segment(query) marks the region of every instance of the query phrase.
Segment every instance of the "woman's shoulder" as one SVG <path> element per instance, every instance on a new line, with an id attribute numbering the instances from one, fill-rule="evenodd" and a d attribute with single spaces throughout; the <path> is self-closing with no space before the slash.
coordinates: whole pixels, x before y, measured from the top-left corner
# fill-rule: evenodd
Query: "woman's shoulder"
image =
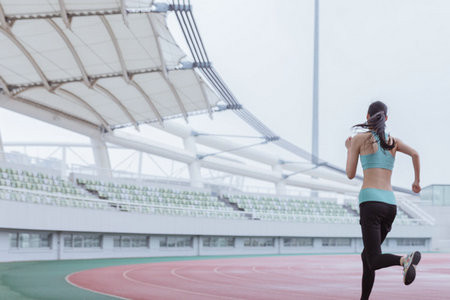
<path id="1" fill-rule="evenodd" d="M 368 139 L 369 141 L 373 135 L 372 136 L 371 132 L 360 132 L 362 133 L 357 133 L 353 138 L 353 140 L 355 144 L 357 147 L 361 147 L 362 145 L 367 143 Z"/>
<path id="2" fill-rule="evenodd" d="M 373 136 L 371 132 L 369 130 L 368 132 L 364 132 L 358 133 L 353 137 L 355 140 L 361 140 L 359 141 L 365 140 L 370 137 Z"/>

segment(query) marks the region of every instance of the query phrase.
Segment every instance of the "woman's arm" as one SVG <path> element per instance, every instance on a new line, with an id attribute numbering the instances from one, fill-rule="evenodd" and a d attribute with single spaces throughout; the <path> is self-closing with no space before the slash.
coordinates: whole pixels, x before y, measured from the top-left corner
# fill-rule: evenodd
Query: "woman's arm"
<path id="1" fill-rule="evenodd" d="M 350 137 L 345 141 L 345 145 L 347 149 L 347 157 L 346 172 L 349 179 L 353 179 L 355 177 L 356 173 L 358 160 L 359 150 L 359 146 L 357 140 L 358 140 L 356 136 L 354 138 Z"/>
<path id="2" fill-rule="evenodd" d="M 404 153 L 410 156 L 411 156 L 414 169 L 415 178 L 413 183 L 412 185 L 412 189 L 415 193 L 419 193 L 421 191 L 420 182 L 420 160 L 418 152 L 398 139 L 395 139 L 395 140 L 397 144 L 397 151 Z"/>

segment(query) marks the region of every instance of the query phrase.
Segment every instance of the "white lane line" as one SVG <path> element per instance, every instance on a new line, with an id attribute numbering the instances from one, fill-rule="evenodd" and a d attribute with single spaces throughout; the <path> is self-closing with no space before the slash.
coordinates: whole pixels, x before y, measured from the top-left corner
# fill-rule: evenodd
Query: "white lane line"
<path id="1" fill-rule="evenodd" d="M 205 293 L 192 291 L 188 290 L 161 285 L 156 284 L 137 280 L 128 276 L 128 273 L 141 269 L 146 268 L 144 267 L 130 269 L 128 270 L 123 272 L 122 275 L 126 280 L 134 282 L 143 285 L 161 288 L 164 289 L 185 293 L 196 295 L 218 298 L 223 299 L 231 299 L 235 300 L 240 298 L 236 298 L 225 296 L 223 296 Z"/>
<path id="2" fill-rule="evenodd" d="M 185 267 L 180 267 L 178 268 L 174 268 L 170 271 L 172 275 L 181 279 L 189 281 L 194 282 L 205 284 L 205 281 L 202 281 L 198 280 L 183 276 L 177 273 L 176 271 L 182 269 L 187 268 Z"/>
<path id="3" fill-rule="evenodd" d="M 69 274 L 65 277 L 65 281 L 70 284 L 78 288 L 82 289 L 95 293 L 107 296 L 113 297 L 119 299 L 131 300 L 130 298 L 126 298 L 122 297 L 112 294 L 110 294 L 98 291 L 81 286 L 71 281 L 70 280 L 70 276 L 74 275 L 75 274 L 83 272 L 84 271 L 79 271 L 77 272 L 76 272 Z"/>
<path id="4" fill-rule="evenodd" d="M 244 278 L 237 276 L 233 276 L 219 271 L 219 267 L 220 269 L 219 265 L 218 267 L 215 267 L 213 271 L 217 274 L 227 277 L 234 279 L 238 279 L 240 280 L 244 279 Z"/>
<path id="5" fill-rule="evenodd" d="M 251 281 L 253 281 L 253 283 L 258 283 L 258 285 L 263 285 L 261 286 L 239 286 L 246 289 L 255 290 L 262 292 L 262 289 L 268 288 L 263 284 L 265 283 L 261 283 L 261 279 L 253 278 L 248 278 L 229 275 L 220 271 L 219 270 L 219 266 L 215 268 L 214 267 L 214 272 L 225 277 L 228 277 L 234 279 L 238 279 L 241 281 L 249 283 Z M 287 290 L 283 288 L 271 287 L 273 288 L 269 288 L 270 292 L 278 294 L 282 294 L 281 298 L 287 294 L 290 296 L 304 297 L 308 296 L 301 291 L 287 291 Z M 304 298 L 300 298 L 298 299 L 302 299 Z"/>

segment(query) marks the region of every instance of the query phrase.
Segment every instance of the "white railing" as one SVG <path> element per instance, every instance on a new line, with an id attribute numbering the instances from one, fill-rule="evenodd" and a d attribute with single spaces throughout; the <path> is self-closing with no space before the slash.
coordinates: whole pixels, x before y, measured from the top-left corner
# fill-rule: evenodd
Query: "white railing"
<path id="1" fill-rule="evenodd" d="M 30 171 L 57 173 L 60 174 L 64 166 L 63 161 L 56 159 L 45 159 L 26 155 L 19 152 L 2 152 L 3 160 L 0 160 L 0 166 L 8 167 L 14 169 L 18 169 L 18 168 Z"/>
<path id="2" fill-rule="evenodd" d="M 423 221 L 422 222 L 427 224 L 428 225 L 435 225 L 435 218 L 433 217 L 422 209 L 419 206 L 409 199 L 398 197 L 397 202 L 401 207 L 404 211 L 415 216 L 420 218 L 418 219 Z"/>
<path id="3" fill-rule="evenodd" d="M 112 199 L 107 199 L 87 198 L 74 196 L 57 193 L 49 193 L 41 191 L 31 191 L 24 189 L 0 186 L 0 190 L 6 190 L 6 191 L 38 196 L 44 196 L 49 198 L 38 198 L 39 202 L 28 201 L 30 198 L 25 197 L 20 199 L 14 200 L 13 197 L 3 198 L 2 200 L 31 202 L 37 204 L 52 204 L 50 200 L 53 198 L 59 198 L 67 200 L 72 200 L 77 202 L 77 204 L 87 204 L 88 208 L 90 208 L 90 204 L 96 204 L 107 205 L 108 210 L 109 209 L 134 212 L 132 211 L 156 213 L 157 209 L 172 209 L 186 211 L 192 211 L 197 212 L 201 211 L 207 213 L 238 213 L 242 218 L 248 213 L 240 211 L 220 210 L 187 207 L 183 206 L 169 205 L 145 204 L 128 201 L 119 201 Z M 150 210 L 145 210 L 146 207 Z M 67 206 L 73 206 L 72 204 Z"/>
<path id="4" fill-rule="evenodd" d="M 54 198 L 60 198 L 57 200 L 72 200 L 73 204 L 63 205 L 65 206 L 94 209 L 96 208 L 126 212 L 133 212 L 168 215 L 179 215 L 188 216 L 194 216 L 198 217 L 198 212 L 204 213 L 203 217 L 220 217 L 220 214 L 234 213 L 232 216 L 223 216 L 223 218 L 232 219 L 237 215 L 241 219 L 252 219 L 270 221 L 286 221 L 316 223 L 340 223 L 357 224 L 360 218 L 356 216 L 330 216 L 316 215 L 294 214 L 286 214 L 274 212 L 244 211 L 209 209 L 171 205 L 146 204 L 129 201 L 119 201 L 112 199 L 101 199 L 68 195 L 59 193 L 51 193 L 40 191 L 31 191 L 19 188 L 0 186 L 0 190 L 25 194 L 25 196 L 14 199 L 11 197 L 1 199 L 4 200 L 26 202 L 37 204 L 53 205 L 62 206 L 58 201 L 54 202 Z M 408 224 L 423 224 L 423 219 L 398 219 L 397 222 Z M 27 197 L 26 194 L 30 196 L 43 196 L 43 198 L 37 198 Z M 161 210 L 164 212 L 157 212 Z"/>
<path id="5" fill-rule="evenodd" d="M 257 186 L 247 185 L 240 187 L 240 190 L 245 193 L 267 194 L 269 194 L 276 195 L 277 193 L 275 186 L 271 184 L 273 186 Z M 311 194 L 311 191 L 304 189 L 306 190 L 294 189 L 286 188 L 284 193 L 283 196 L 307 196 Z"/>
<path id="6" fill-rule="evenodd" d="M 111 176 L 112 179 L 119 179 L 145 181 L 151 181 L 158 182 L 164 184 L 188 186 L 190 185 L 189 179 L 183 178 L 175 178 L 165 177 L 147 174 L 138 173 L 120 170 L 109 170 L 98 168 L 94 166 L 86 166 L 82 165 L 72 164 L 70 168 L 71 173 L 90 176 L 92 178 L 96 177 L 98 181 L 100 178 L 98 174 L 102 174 L 102 171 L 108 172 Z"/>
<path id="7" fill-rule="evenodd" d="M 59 197 L 70 200 L 75 200 L 82 201 L 86 200 L 91 201 L 96 201 L 100 199 L 87 195 L 83 197 L 70 195 L 62 193 L 54 192 L 50 193 L 50 192 L 41 191 L 37 190 L 30 190 L 22 188 L 18 188 L 6 186 L 0 186 L 0 190 L 4 190 L 22 193 L 35 194 L 33 195 L 44 196 L 55 197 Z"/>
<path id="8" fill-rule="evenodd" d="M 294 214 L 283 214 L 271 212 L 251 212 L 254 218 L 259 218 L 263 217 L 265 219 L 272 219 L 276 217 L 280 219 L 285 219 L 281 221 L 295 221 L 297 222 L 306 220 L 308 224 L 309 222 L 317 223 L 330 223 L 330 221 L 334 223 L 358 223 L 360 217 L 350 216 L 330 216 L 316 215 Z"/>

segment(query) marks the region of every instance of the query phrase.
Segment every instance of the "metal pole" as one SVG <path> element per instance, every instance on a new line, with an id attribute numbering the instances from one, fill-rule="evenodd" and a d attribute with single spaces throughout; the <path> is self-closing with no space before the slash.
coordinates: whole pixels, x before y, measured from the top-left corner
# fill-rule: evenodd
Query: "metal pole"
<path id="1" fill-rule="evenodd" d="M 313 105 L 312 143 L 312 162 L 317 165 L 318 161 L 318 156 L 319 148 L 318 144 L 319 130 L 319 124 L 318 120 L 319 116 L 319 98 L 318 100 L 319 92 L 319 0 L 315 0 L 315 9 L 314 32 L 314 62 L 313 85 Z"/>
<path id="2" fill-rule="evenodd" d="M 318 122 L 319 114 L 319 0 L 315 0 L 315 8 L 314 31 L 314 58 L 313 81 L 313 105 L 312 128 L 312 162 L 316 165 L 318 164 L 319 148 L 318 142 L 319 134 L 319 120 Z M 317 197 L 317 191 L 311 191 L 311 196 Z"/>

